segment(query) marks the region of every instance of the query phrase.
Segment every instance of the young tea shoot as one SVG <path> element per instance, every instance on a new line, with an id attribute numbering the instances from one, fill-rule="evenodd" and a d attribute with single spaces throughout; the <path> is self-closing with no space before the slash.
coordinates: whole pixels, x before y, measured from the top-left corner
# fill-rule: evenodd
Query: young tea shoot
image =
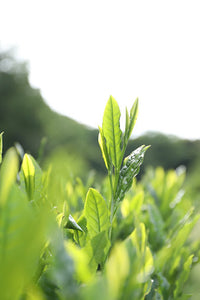
<path id="1" fill-rule="evenodd" d="M 111 193 L 111 198 L 109 199 L 110 221 L 111 225 L 110 230 L 110 239 L 111 237 L 112 225 L 113 219 L 116 213 L 118 205 L 122 201 L 124 197 L 126 192 L 131 188 L 133 179 L 139 172 L 142 163 L 144 158 L 144 155 L 149 146 L 142 146 L 132 152 L 128 157 L 124 158 L 125 153 L 129 139 L 132 133 L 138 114 L 138 99 L 136 99 L 129 113 L 126 108 L 126 118 L 125 131 L 123 134 L 120 125 L 120 118 L 121 114 L 120 109 L 116 100 L 111 96 L 110 96 L 105 109 L 103 117 L 103 122 L 102 127 L 103 128 L 99 127 L 99 139 L 98 139 L 103 158 L 107 169 L 109 178 Z"/>

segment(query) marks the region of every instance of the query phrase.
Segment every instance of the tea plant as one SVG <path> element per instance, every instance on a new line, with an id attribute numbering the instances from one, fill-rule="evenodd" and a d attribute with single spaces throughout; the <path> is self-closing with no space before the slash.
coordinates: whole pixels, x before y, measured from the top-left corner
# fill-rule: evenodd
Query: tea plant
<path id="1" fill-rule="evenodd" d="M 30 154 L 25 154 L 21 163 L 15 148 L 10 148 L 2 159 L 2 133 L 0 137 L 0 164 L 2 160 L 0 175 L 0 299 L 11 300 L 76 299 L 84 300 L 101 299 L 146 299 L 190 299 L 189 295 L 184 295 L 184 285 L 188 278 L 192 266 L 199 261 L 199 241 L 194 243 L 189 240 L 189 236 L 199 217 L 195 212 L 190 200 L 184 193 L 183 186 L 185 170 L 173 170 L 166 172 L 160 168 L 148 171 L 141 182 L 137 183 L 136 178 L 148 147 L 143 145 L 124 158 L 126 148 L 137 118 L 138 110 L 138 99 L 134 103 L 129 113 L 126 108 L 126 121 L 124 134 L 120 128 L 120 109 L 115 99 L 111 96 L 107 103 L 104 113 L 102 127 L 99 127 L 99 144 L 108 174 L 101 186 L 97 188 L 90 187 L 91 181 L 85 184 L 79 179 L 66 182 L 64 177 L 58 174 L 55 181 L 55 172 L 51 172 L 51 167 L 44 172 Z"/>

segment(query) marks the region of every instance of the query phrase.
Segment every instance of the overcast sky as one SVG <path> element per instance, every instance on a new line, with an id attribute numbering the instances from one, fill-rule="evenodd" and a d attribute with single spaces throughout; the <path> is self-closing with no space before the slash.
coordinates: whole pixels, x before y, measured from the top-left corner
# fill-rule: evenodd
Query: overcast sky
<path id="1" fill-rule="evenodd" d="M 165 1 L 103 0 L 99 1 L 77 0 L 0 0 L 0 46 L 5 48 L 11 46 L 17 47 L 17 55 L 29 61 L 30 73 L 30 81 L 33 86 L 39 88 L 45 100 L 53 109 L 90 126 L 96 127 L 102 123 L 102 117 L 105 105 L 111 94 L 118 102 L 124 116 L 126 107 L 130 108 L 135 98 L 139 96 L 139 115 L 135 130 L 135 135 L 150 131 L 159 131 L 190 139 L 200 138 L 200 123 L 199 119 L 200 109 L 200 1 L 169 0 Z"/>

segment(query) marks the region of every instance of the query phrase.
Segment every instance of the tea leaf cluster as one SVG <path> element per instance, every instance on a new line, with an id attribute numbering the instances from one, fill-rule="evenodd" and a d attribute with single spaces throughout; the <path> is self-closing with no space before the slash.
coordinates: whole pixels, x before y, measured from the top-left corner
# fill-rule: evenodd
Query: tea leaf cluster
<path id="1" fill-rule="evenodd" d="M 102 127 L 99 127 L 99 144 L 108 174 L 101 185 L 94 186 L 89 178 L 85 185 L 79 178 L 75 181 L 63 178 L 57 181 L 50 167 L 43 171 L 37 162 L 31 155 L 26 153 L 21 160 L 15 148 L 10 148 L 2 158 L 3 133 L 0 136 L 0 298 L 6 300 L 78 299 L 82 300 L 105 299 L 113 300 L 138 299 L 152 300 L 161 299 L 189 299 L 190 295 L 184 294 L 184 286 L 188 279 L 191 269 L 199 260 L 199 241 L 191 242 L 189 236 L 200 216 L 196 212 L 184 189 L 185 169 L 179 169 L 166 172 L 161 168 L 147 171 L 141 182 L 135 180 L 149 146 L 142 145 L 124 158 L 125 152 L 138 115 L 138 98 L 134 103 L 130 111 L 126 110 L 126 120 L 124 134 L 120 127 L 120 110 L 116 100 L 111 96 L 108 101 L 104 113 Z"/>

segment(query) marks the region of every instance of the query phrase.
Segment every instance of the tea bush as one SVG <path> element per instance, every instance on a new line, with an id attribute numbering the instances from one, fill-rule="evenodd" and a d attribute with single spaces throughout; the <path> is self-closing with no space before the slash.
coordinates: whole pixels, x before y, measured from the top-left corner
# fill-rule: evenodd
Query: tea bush
<path id="1" fill-rule="evenodd" d="M 0 160 L 1 164 L 0 177 L 0 299 L 11 300 L 78 299 L 82 300 L 115 299 L 155 299 L 189 299 L 190 295 L 184 294 L 184 286 L 188 279 L 192 267 L 199 262 L 199 241 L 190 241 L 190 234 L 200 216 L 196 212 L 183 187 L 185 172 L 184 167 L 166 172 L 161 168 L 154 170 L 148 170 L 140 183 L 135 180 L 148 147 L 143 145 L 132 152 L 128 157 L 124 158 L 126 148 L 137 118 L 138 110 L 138 100 L 135 101 L 130 111 L 126 110 L 126 121 L 124 134 L 120 128 L 120 109 L 115 99 L 111 96 L 106 106 L 103 118 L 102 128 L 99 126 L 99 143 L 108 175 L 102 183 L 96 186 L 90 180 L 85 184 L 79 179 L 66 181 L 51 170 L 51 165 L 44 172 L 33 157 L 26 153 L 21 162 L 15 148 L 8 149 L 2 160 L 2 133 L 0 137 Z"/>

